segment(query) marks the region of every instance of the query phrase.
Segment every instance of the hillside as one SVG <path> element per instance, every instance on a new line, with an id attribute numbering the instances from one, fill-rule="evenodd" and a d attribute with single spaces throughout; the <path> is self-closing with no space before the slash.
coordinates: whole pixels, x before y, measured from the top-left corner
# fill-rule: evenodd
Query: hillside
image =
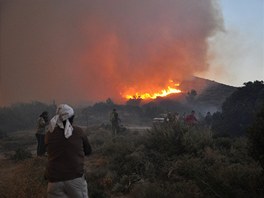
<path id="1" fill-rule="evenodd" d="M 196 103 L 199 105 L 203 105 L 216 106 L 217 108 L 221 108 L 222 105 L 226 98 L 230 96 L 233 92 L 237 90 L 237 88 L 235 87 L 219 83 L 212 81 L 206 80 L 204 81 L 208 81 L 208 82 L 207 86 L 204 89 L 203 88 L 199 94 L 199 91 L 196 99 Z"/>
<path id="2" fill-rule="evenodd" d="M 213 111 L 221 110 L 221 107 L 226 98 L 230 96 L 237 88 L 235 87 L 223 84 L 210 80 L 197 77 L 193 77 L 187 80 L 186 80 L 181 83 L 180 88 L 183 92 L 180 94 L 174 94 L 169 96 L 165 98 L 159 98 L 147 104 L 152 106 L 155 105 L 161 107 L 166 105 L 165 109 L 177 110 L 181 112 L 182 109 L 184 111 L 190 108 L 198 109 L 196 110 L 201 111 L 206 111 L 207 109 Z M 191 92 L 191 90 L 195 90 L 197 94 L 192 101 L 186 101 L 186 97 L 188 96 L 188 92 Z"/>

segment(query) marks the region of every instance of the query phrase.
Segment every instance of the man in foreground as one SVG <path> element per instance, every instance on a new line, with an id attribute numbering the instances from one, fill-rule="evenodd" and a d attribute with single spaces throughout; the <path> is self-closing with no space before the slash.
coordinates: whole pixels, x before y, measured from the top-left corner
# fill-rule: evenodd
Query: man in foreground
<path id="1" fill-rule="evenodd" d="M 65 104 L 60 104 L 57 109 L 56 114 L 50 121 L 49 131 L 47 133 L 45 139 L 45 143 L 47 148 L 48 158 L 48 162 L 45 175 L 48 180 L 48 188 L 47 190 L 48 198 L 56 198 L 60 197 L 77 198 L 88 198 L 88 192 L 87 185 L 86 181 L 84 177 L 84 159 L 85 155 L 89 155 L 91 152 L 91 147 L 89 143 L 88 139 L 81 128 L 72 125 L 74 117 L 74 113 L 73 109 L 69 106 Z"/>

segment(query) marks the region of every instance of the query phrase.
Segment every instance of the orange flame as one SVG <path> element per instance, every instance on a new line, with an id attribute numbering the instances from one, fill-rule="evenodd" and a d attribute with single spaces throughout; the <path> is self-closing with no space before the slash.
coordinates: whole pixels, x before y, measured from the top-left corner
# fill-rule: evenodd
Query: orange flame
<path id="1" fill-rule="evenodd" d="M 179 87 L 178 86 L 181 84 L 177 83 L 176 83 L 172 85 L 173 87 L 169 86 L 167 86 L 167 89 L 164 89 L 158 92 L 154 93 L 140 93 L 136 92 L 135 94 L 127 94 L 123 96 L 125 98 L 129 100 L 130 99 L 141 99 L 145 100 L 150 99 L 155 99 L 159 97 L 165 97 L 171 94 L 175 94 L 183 92 L 179 89 L 174 87 Z M 168 82 L 173 83 L 175 83 L 171 80 Z"/>

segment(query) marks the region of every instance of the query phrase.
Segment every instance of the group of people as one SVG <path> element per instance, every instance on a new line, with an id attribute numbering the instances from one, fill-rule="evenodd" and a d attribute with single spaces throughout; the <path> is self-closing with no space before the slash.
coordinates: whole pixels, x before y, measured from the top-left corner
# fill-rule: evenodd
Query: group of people
<path id="1" fill-rule="evenodd" d="M 88 198 L 88 194 L 87 183 L 84 177 L 84 157 L 90 154 L 92 150 L 87 137 L 81 128 L 73 125 L 74 116 L 74 112 L 73 108 L 66 104 L 62 104 L 57 107 L 56 114 L 50 121 L 49 119 L 48 112 L 43 112 L 39 117 L 37 123 L 37 128 L 36 137 L 38 142 L 37 151 L 37 156 L 42 156 L 47 152 L 48 161 L 45 173 L 45 177 L 48 181 L 47 196 L 49 198 L 57 198 L 61 197 L 76 198 Z"/>
<path id="2" fill-rule="evenodd" d="M 175 123 L 180 122 L 184 123 L 189 126 L 195 126 L 200 123 L 196 116 L 196 114 L 194 110 L 192 110 L 190 114 L 186 115 L 185 112 L 181 117 L 180 114 L 176 112 L 177 113 L 170 113 L 172 112 L 167 113 L 167 115 L 164 120 L 165 123 Z M 203 124 L 209 127 L 211 127 L 212 121 L 212 116 L 210 112 L 207 112 L 207 113 L 203 120 Z"/>
<path id="3" fill-rule="evenodd" d="M 182 122 L 188 125 L 192 125 L 192 126 L 197 124 L 198 123 L 198 119 L 196 117 L 195 112 L 193 109 L 190 114 L 186 115 L 184 113 L 181 117 L 180 114 L 176 112 L 177 113 L 170 113 L 172 112 L 167 113 L 167 114 L 164 120 L 165 123 L 173 123 Z"/>

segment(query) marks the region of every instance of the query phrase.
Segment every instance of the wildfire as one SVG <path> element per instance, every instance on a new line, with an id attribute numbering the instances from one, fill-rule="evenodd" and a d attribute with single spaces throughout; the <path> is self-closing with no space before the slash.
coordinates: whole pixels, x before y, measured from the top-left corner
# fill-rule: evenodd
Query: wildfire
<path id="1" fill-rule="evenodd" d="M 123 96 L 127 99 L 141 99 L 145 100 L 150 99 L 155 99 L 159 97 L 165 97 L 171 94 L 175 94 L 183 92 L 181 90 L 177 88 L 180 84 L 179 83 L 175 83 L 171 80 L 170 79 L 169 83 L 174 85 L 169 85 L 168 84 L 167 89 L 162 89 L 161 91 L 153 93 L 139 93 L 137 92 L 133 94 L 127 94 Z"/>

